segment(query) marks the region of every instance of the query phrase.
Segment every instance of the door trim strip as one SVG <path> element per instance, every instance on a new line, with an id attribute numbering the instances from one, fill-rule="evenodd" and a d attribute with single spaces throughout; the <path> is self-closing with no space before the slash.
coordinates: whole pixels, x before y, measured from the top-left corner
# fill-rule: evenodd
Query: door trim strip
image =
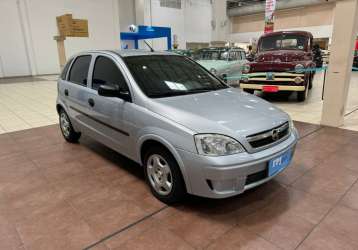
<path id="1" fill-rule="evenodd" d="M 127 132 L 112 126 L 97 119 L 81 111 L 76 108 L 75 108 L 72 106 L 70 106 L 70 108 L 79 113 L 93 120 L 98 123 L 100 123 L 100 124 L 118 132 L 126 136 L 130 136 L 131 135 Z"/>

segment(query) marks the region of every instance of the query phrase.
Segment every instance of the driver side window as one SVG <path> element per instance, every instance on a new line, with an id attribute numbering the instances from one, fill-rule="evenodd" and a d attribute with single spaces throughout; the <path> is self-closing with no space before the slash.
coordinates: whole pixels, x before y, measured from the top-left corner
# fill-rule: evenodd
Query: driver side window
<path id="1" fill-rule="evenodd" d="M 115 63 L 110 59 L 108 57 L 102 56 L 98 56 L 96 59 L 93 72 L 92 81 L 92 89 L 97 90 L 98 90 L 99 86 L 102 85 L 117 85 L 122 90 L 128 90 L 128 87 L 125 79 L 122 73 Z"/>

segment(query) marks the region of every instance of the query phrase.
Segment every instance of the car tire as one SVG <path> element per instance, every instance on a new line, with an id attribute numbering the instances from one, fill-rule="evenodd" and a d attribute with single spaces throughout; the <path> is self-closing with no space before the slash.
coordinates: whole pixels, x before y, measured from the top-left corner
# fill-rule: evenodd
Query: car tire
<path id="1" fill-rule="evenodd" d="M 309 90 L 311 90 L 313 86 L 313 79 L 314 75 L 311 75 L 309 78 L 309 85 L 308 86 Z"/>
<path id="2" fill-rule="evenodd" d="M 300 102 L 304 102 L 306 99 L 308 95 L 308 87 L 306 84 L 305 88 L 306 87 L 304 91 L 297 91 L 297 100 Z"/>
<path id="3" fill-rule="evenodd" d="M 243 91 L 249 93 L 250 94 L 254 94 L 255 90 L 253 89 L 243 89 Z"/>
<path id="4" fill-rule="evenodd" d="M 62 108 L 59 112 L 59 123 L 62 134 L 65 140 L 71 143 L 77 143 L 81 135 L 81 133 L 75 131 L 67 114 Z"/>
<path id="5" fill-rule="evenodd" d="M 184 181 L 178 164 L 174 157 L 172 155 L 165 147 L 156 146 L 151 148 L 145 153 L 144 160 L 144 169 L 146 180 L 150 188 L 153 195 L 159 200 L 167 204 L 171 204 L 182 201 L 187 194 Z"/>

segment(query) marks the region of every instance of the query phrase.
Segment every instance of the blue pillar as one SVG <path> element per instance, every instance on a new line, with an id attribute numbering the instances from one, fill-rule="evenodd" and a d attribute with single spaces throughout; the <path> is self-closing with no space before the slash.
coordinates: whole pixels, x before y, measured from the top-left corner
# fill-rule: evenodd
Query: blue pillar
<path id="1" fill-rule="evenodd" d="M 138 49 L 139 48 L 138 43 L 138 39 L 135 39 L 134 41 L 135 45 L 134 43 L 135 47 L 135 49 Z"/>

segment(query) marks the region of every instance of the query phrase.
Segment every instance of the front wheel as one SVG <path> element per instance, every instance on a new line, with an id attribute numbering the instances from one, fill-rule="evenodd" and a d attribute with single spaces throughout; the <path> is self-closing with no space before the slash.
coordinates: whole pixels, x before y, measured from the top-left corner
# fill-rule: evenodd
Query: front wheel
<path id="1" fill-rule="evenodd" d="M 308 95 L 308 89 L 309 89 L 307 85 L 306 84 L 305 89 L 304 91 L 297 91 L 297 100 L 300 102 L 304 102 L 306 99 Z"/>
<path id="2" fill-rule="evenodd" d="M 185 197 L 186 193 L 185 184 L 179 167 L 175 159 L 168 150 L 162 147 L 154 147 L 149 149 L 145 156 L 144 164 L 145 170 L 145 175 L 148 183 L 150 187 L 151 191 L 156 198 L 165 203 L 170 204 L 181 201 Z"/>
<path id="3" fill-rule="evenodd" d="M 80 133 L 76 132 L 75 131 L 66 112 L 62 109 L 59 112 L 59 123 L 61 130 L 62 134 L 66 141 L 73 143 L 79 142 L 78 141 L 81 135 Z"/>

